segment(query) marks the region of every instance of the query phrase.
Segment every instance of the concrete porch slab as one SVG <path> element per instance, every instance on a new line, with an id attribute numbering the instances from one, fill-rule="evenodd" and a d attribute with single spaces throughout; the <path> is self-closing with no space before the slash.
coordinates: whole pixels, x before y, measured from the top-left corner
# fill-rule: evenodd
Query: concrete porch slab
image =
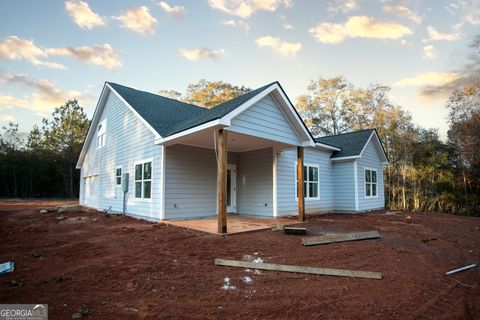
<path id="1" fill-rule="evenodd" d="M 280 224 L 283 225 L 292 225 L 300 223 L 296 217 L 288 218 L 269 218 L 233 215 L 228 215 L 227 218 L 228 235 L 251 232 L 270 229 Z M 212 234 L 221 235 L 217 231 L 217 217 L 215 216 L 197 219 L 177 220 L 164 220 L 163 222 L 170 225 L 187 228 Z"/>

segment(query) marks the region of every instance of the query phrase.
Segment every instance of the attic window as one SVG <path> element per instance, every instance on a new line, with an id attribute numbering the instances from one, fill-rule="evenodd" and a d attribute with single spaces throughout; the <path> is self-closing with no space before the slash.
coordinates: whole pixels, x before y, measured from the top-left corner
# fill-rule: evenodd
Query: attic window
<path id="1" fill-rule="evenodd" d="M 98 125 L 97 130 L 97 149 L 99 149 L 105 146 L 106 132 L 106 119 L 105 119 Z"/>

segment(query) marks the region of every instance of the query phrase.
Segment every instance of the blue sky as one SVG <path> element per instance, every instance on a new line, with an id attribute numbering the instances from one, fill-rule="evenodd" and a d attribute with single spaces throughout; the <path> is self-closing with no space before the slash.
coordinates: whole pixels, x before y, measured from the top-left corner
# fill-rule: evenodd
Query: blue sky
<path id="1" fill-rule="evenodd" d="M 112 81 L 153 92 L 164 88 L 184 92 L 187 85 L 202 79 L 219 80 L 255 88 L 278 79 L 293 101 L 305 92 L 310 79 L 343 75 L 356 86 L 366 86 L 371 83 L 379 83 L 392 86 L 391 96 L 394 102 L 411 112 L 415 123 L 428 128 L 439 128 L 443 136 L 447 130 L 445 102 L 452 88 L 461 83 L 467 73 L 468 45 L 480 28 L 480 0 L 423 1 L 349 0 L 216 0 L 182 1 L 178 0 L 82 1 L 43 1 L 13 0 L 0 2 L 0 125 L 12 121 L 20 123 L 21 130 L 28 131 L 54 108 L 73 96 L 77 97 L 91 118 L 104 81 Z"/>

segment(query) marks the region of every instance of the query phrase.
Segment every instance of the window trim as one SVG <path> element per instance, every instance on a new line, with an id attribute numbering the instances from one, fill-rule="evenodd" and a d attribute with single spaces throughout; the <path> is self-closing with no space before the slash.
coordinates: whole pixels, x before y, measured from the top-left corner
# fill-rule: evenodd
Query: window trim
<path id="1" fill-rule="evenodd" d="M 97 138 L 96 142 L 97 144 L 96 148 L 97 150 L 105 147 L 106 145 L 106 138 L 107 124 L 107 120 L 105 117 L 97 126 Z M 99 138 L 102 137 L 103 137 L 103 143 L 101 146 L 99 143 Z M 102 126 L 103 126 L 103 131 L 100 133 L 99 127 Z"/>
<path id="2" fill-rule="evenodd" d="M 308 167 L 313 167 L 317 168 L 318 172 L 317 179 L 318 188 L 318 192 L 317 197 L 309 197 L 304 195 L 304 200 L 307 201 L 316 201 L 320 200 L 320 168 L 319 164 L 316 164 L 308 162 L 303 162 L 304 167 L 307 167 L 307 171 L 308 171 Z M 297 161 L 295 161 L 294 170 L 294 184 L 295 182 L 294 195 L 295 201 L 298 201 L 297 190 L 298 183 L 297 182 Z M 308 192 L 308 187 L 307 190 Z"/>
<path id="3" fill-rule="evenodd" d="M 139 160 L 134 162 L 133 165 L 133 174 L 132 172 L 133 177 L 134 178 L 130 180 L 133 182 L 132 191 L 133 194 L 132 201 L 148 202 L 152 202 L 153 196 L 153 185 L 154 167 L 153 162 L 154 164 L 153 158 L 147 158 L 149 159 Z M 148 180 L 143 180 L 143 164 L 151 162 L 151 178 Z M 143 182 L 145 181 L 150 181 L 151 183 L 151 194 L 150 198 L 144 198 L 144 193 Z M 141 193 L 142 197 L 140 198 L 135 197 L 135 184 L 137 181 L 141 181 L 142 182 L 142 186 Z M 138 164 L 142 164 L 142 180 L 137 180 L 136 181 L 135 173 L 135 169 Z"/>
<path id="4" fill-rule="evenodd" d="M 379 180 L 378 169 L 369 167 L 364 167 L 364 172 L 363 176 L 364 184 L 364 198 L 367 199 L 373 199 L 378 198 L 378 188 Z M 376 181 L 375 183 L 371 182 L 367 182 L 365 178 L 367 169 L 369 171 L 375 171 L 376 175 Z M 367 196 L 366 192 L 367 188 L 367 183 L 369 183 L 371 185 L 375 185 L 376 190 L 376 194 L 374 197 L 373 195 Z"/>
<path id="5" fill-rule="evenodd" d="M 123 183 L 123 166 L 121 165 L 119 165 L 115 167 L 114 182 L 115 187 L 117 188 L 121 188 Z M 121 170 L 120 179 L 120 184 L 117 183 L 117 178 L 120 176 L 117 176 L 117 170 L 119 169 Z"/>

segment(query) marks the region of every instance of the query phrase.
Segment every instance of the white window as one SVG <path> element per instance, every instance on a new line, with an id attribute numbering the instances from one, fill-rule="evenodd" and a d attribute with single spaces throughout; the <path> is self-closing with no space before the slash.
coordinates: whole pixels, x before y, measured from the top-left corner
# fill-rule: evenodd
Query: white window
<path id="1" fill-rule="evenodd" d="M 106 119 L 105 119 L 98 125 L 97 130 L 97 149 L 101 148 L 105 146 L 106 130 Z"/>
<path id="2" fill-rule="evenodd" d="M 152 161 L 146 161 L 135 164 L 135 185 L 134 194 L 135 198 L 140 199 L 151 199 L 151 188 L 152 166 Z"/>
<path id="3" fill-rule="evenodd" d="M 365 168 L 365 197 L 369 198 L 376 197 L 377 197 L 377 170 L 373 169 L 369 169 Z"/>
<path id="4" fill-rule="evenodd" d="M 120 187 L 122 183 L 122 167 L 120 166 L 115 168 L 115 185 L 118 187 Z"/>
<path id="5" fill-rule="evenodd" d="M 304 179 L 303 190 L 304 196 L 306 200 L 319 200 L 319 166 L 315 165 L 305 164 L 303 172 Z M 296 197 L 298 200 L 298 192 L 297 185 L 298 187 L 297 171 L 297 167 L 295 164 L 295 174 L 296 180 L 295 187 Z"/>

